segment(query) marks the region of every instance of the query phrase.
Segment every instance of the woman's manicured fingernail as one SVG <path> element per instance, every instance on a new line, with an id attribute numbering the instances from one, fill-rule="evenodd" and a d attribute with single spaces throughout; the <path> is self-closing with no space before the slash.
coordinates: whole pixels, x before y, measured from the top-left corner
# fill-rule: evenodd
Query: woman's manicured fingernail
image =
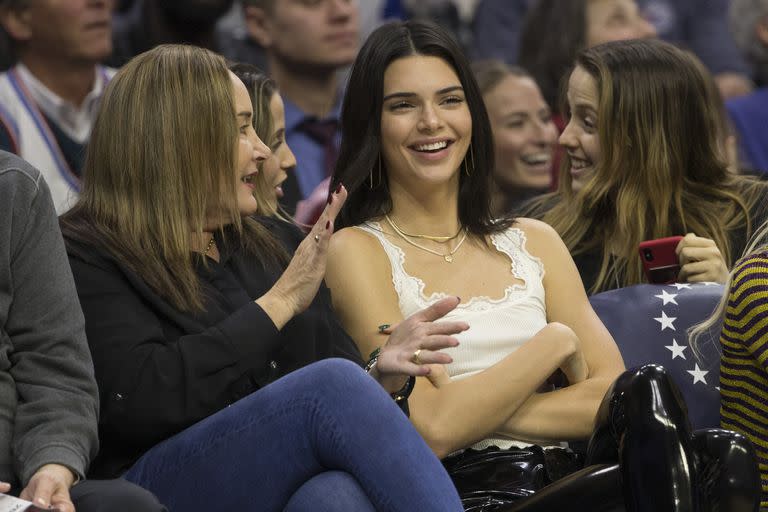
<path id="1" fill-rule="evenodd" d="M 326 230 L 330 229 L 331 222 L 329 221 L 327 221 L 325 227 Z"/>
<path id="2" fill-rule="evenodd" d="M 382 324 L 378 326 L 378 330 L 381 334 L 382 333 L 391 326 L 389 325 L 391 324 Z"/>
<path id="3" fill-rule="evenodd" d="M 340 182 L 337 186 L 335 190 L 335 193 L 338 194 L 340 193 L 342 188 L 343 184 Z"/>

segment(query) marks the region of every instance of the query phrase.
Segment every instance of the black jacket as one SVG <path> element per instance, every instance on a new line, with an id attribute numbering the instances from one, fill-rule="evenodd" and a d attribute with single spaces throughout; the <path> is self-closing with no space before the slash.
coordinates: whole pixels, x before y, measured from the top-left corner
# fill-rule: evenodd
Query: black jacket
<path id="1" fill-rule="evenodd" d="M 342 357 L 361 363 L 361 357 L 354 343 L 338 323 L 331 309 L 328 289 L 323 285 L 308 310 L 293 318 L 280 332 L 254 300 L 269 290 L 279 276 L 245 254 L 231 235 L 229 244 L 217 235 L 220 263 L 208 258 L 206 268 L 201 259 L 196 263 L 204 294 L 205 312 L 193 313 L 179 311 L 147 286 L 139 276 L 122 266 L 102 250 L 67 239 L 67 249 L 86 323 L 86 331 L 95 366 L 102 404 L 99 428 L 101 450 L 91 469 L 91 476 L 114 477 L 125 471 L 151 447 L 291 371 L 323 358 Z M 268 226 L 293 253 L 300 238 L 292 228 L 270 221 Z"/>

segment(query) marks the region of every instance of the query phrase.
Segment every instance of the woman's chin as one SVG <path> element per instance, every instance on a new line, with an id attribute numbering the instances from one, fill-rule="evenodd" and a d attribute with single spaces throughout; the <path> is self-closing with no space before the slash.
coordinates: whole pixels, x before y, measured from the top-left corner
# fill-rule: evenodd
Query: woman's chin
<path id="1" fill-rule="evenodd" d="M 571 183 L 571 187 L 574 192 L 579 192 L 585 185 L 589 180 L 585 178 L 581 177 L 583 178 L 573 179 Z"/>
<path id="2" fill-rule="evenodd" d="M 250 201 L 238 201 L 238 211 L 242 217 L 251 216 L 258 212 L 258 204 L 255 199 L 252 198 Z"/>

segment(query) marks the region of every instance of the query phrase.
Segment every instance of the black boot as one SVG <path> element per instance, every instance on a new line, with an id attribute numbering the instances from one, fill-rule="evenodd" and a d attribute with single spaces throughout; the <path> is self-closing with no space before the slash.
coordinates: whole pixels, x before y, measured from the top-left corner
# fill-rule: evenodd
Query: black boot
<path id="1" fill-rule="evenodd" d="M 698 510 L 697 496 L 694 487 L 695 458 L 690 424 L 685 405 L 677 388 L 663 367 L 656 365 L 647 365 L 624 372 L 615 382 L 599 408 L 595 430 L 587 451 L 586 464 L 619 462 L 625 506 L 628 511 L 689 512 Z"/>
<path id="2" fill-rule="evenodd" d="M 693 443 L 697 456 L 697 478 L 696 487 L 700 493 L 701 511 L 706 512 L 758 512 L 760 503 L 761 489 L 760 475 L 753 445 L 747 438 L 731 431 L 716 429 L 705 429 L 694 432 Z"/>

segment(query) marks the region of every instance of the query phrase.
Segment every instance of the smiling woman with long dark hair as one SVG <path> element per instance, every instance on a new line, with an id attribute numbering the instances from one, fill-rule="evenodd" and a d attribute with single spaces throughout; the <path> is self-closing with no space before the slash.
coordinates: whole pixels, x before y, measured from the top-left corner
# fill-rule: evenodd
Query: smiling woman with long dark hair
<path id="1" fill-rule="evenodd" d="M 456 336 L 461 345 L 445 350 L 454 360 L 446 365 L 433 365 L 430 350 L 418 349 L 409 356 L 414 365 L 431 367 L 428 378 L 418 378 L 410 405 L 413 424 L 448 467 L 467 507 L 530 498 L 516 510 L 593 510 L 608 503 L 633 509 L 703 510 L 695 484 L 706 468 L 697 461 L 706 456 L 719 461 L 732 448 L 742 463 L 730 466 L 716 485 L 724 498 L 755 473 L 748 441 L 735 434 L 690 433 L 685 408 L 673 383 L 661 367 L 651 366 L 624 372 L 621 357 L 613 340 L 592 309 L 567 248 L 552 227 L 530 218 L 493 218 L 488 204 L 493 159 L 491 132 L 481 93 L 464 56 L 449 35 L 434 24 L 413 21 L 382 26 L 369 37 L 353 66 L 343 106 L 343 139 L 333 184 L 345 183 L 351 196 L 339 215 L 345 228 L 332 236 L 327 281 L 341 322 L 364 353 L 377 348 L 388 325 L 396 325 L 416 311 L 454 295 L 461 302 L 445 319 L 465 322 L 470 328 Z M 591 438 L 588 466 L 549 486 L 545 484 L 581 467 L 578 456 L 562 448 L 562 441 Z M 552 375 L 565 374 L 565 385 L 554 391 L 548 383 Z M 622 460 L 621 466 L 600 466 Z"/>

